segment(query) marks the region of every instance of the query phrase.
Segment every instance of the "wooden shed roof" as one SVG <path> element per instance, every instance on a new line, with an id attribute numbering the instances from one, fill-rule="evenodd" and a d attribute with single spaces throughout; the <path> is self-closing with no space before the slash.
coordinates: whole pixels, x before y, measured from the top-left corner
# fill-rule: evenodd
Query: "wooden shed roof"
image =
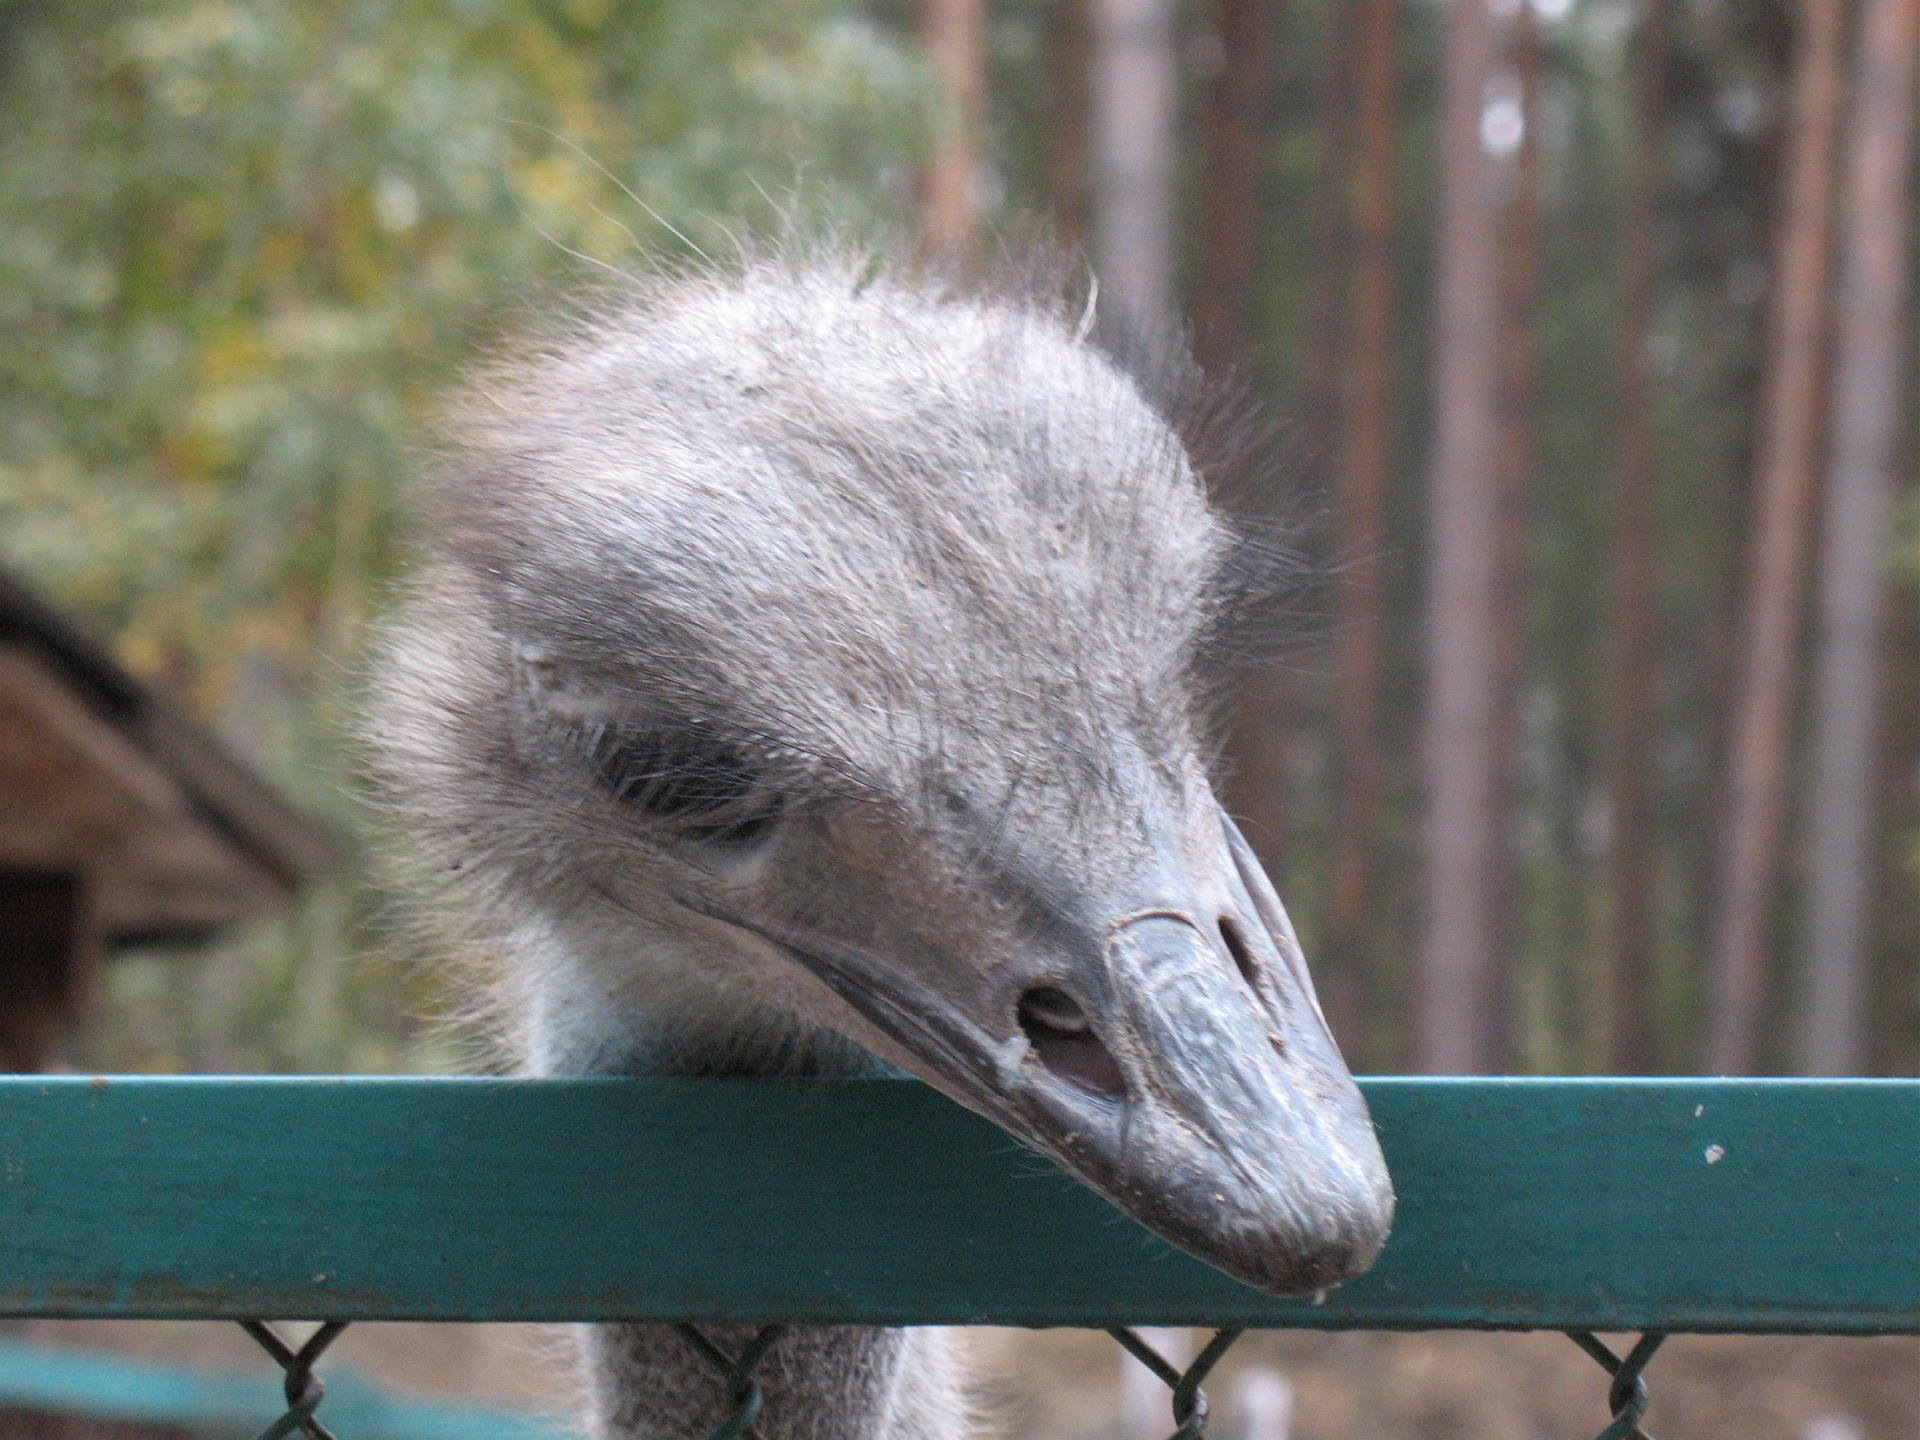
<path id="1" fill-rule="evenodd" d="M 253 914 L 284 907 L 299 883 L 338 865 L 341 848 L 322 826 L 301 813 L 166 698 L 119 666 L 98 643 L 21 582 L 0 570 L 0 867 L 84 874 L 95 932 L 108 941 L 193 937 Z"/>

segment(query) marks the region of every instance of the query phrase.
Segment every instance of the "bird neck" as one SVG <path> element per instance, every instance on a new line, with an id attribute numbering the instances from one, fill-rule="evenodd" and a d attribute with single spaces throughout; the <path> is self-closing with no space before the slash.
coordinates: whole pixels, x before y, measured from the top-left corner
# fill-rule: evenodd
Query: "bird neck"
<path id="1" fill-rule="evenodd" d="M 849 1075 L 891 1073 L 891 1068 L 846 1040 L 783 1013 L 745 1007 L 737 994 L 705 980 L 684 957 L 665 949 L 636 956 L 585 927 L 553 924 L 527 931 L 513 949 L 525 965 L 520 995 L 527 1069 L 544 1074 L 716 1074 Z M 765 1400 L 752 1432 L 760 1440 L 961 1440 L 970 1430 L 946 1330 L 797 1326 L 785 1331 L 753 1372 Z M 730 1413 L 724 1377 L 669 1324 L 614 1324 L 581 1327 L 579 1344 L 592 1440 L 701 1440 Z M 713 1326 L 701 1331 L 728 1355 L 739 1355 L 758 1332 L 746 1327 Z"/>
<path id="2" fill-rule="evenodd" d="M 782 1333 L 754 1372 L 764 1403 L 752 1432 L 761 1440 L 961 1440 L 969 1431 L 948 1332 L 934 1329 L 882 1329 L 870 1327 L 795 1327 Z M 584 1327 L 582 1350 L 588 1393 L 588 1428 L 593 1440 L 700 1440 L 730 1414 L 726 1379 L 669 1325 L 632 1324 Z M 702 1333 L 729 1355 L 737 1355 L 758 1333 L 749 1327 L 703 1327 Z"/>

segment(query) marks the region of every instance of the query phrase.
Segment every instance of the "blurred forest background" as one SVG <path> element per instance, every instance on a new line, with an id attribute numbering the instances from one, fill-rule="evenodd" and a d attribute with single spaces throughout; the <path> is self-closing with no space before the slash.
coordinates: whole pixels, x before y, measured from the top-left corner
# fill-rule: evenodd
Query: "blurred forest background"
<path id="1" fill-rule="evenodd" d="M 442 391 L 492 335 L 600 271 L 815 218 L 969 268 L 1040 218 L 1100 272 L 1103 298 L 1150 323 L 1190 325 L 1203 362 L 1244 375 L 1275 414 L 1312 548 L 1337 571 L 1286 664 L 1248 678 L 1230 744 L 1235 802 L 1296 915 L 1334 1021 L 1358 1069 L 1911 1072 L 1920 1067 L 1920 531 L 1911 426 L 1913 139 L 1920 0 L 783 0 L 701 5 L 650 0 L 0 0 L 0 561 L 32 578 L 349 838 L 370 830 L 352 784 L 357 663 L 409 551 L 403 488 Z M 213 951 L 116 959 L 75 1063 L 121 1069 L 440 1069 L 456 1058 L 416 1024 L 435 1002 L 368 875 L 352 872 Z"/>

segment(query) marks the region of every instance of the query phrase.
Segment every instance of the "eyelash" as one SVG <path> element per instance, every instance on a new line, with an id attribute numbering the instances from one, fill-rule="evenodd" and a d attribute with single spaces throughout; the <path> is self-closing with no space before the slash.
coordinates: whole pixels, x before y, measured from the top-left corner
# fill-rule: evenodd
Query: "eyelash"
<path id="1" fill-rule="evenodd" d="M 739 846 L 749 844 L 763 836 L 785 808 L 783 798 L 763 785 L 760 769 L 736 748 L 695 726 L 663 731 L 627 726 L 601 726 L 579 737 L 582 757 L 614 799 L 627 806 L 678 825 L 686 835 L 704 843 Z"/>

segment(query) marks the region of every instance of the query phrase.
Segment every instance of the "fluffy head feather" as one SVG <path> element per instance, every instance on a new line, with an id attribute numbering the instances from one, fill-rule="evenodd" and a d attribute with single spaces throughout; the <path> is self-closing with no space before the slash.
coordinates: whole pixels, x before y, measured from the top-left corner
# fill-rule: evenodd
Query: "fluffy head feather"
<path id="1" fill-rule="evenodd" d="M 1209 502 L 1259 463 L 1247 411 L 1209 393 L 1182 352 L 1089 334 L 1087 301 L 1031 281 L 967 294 L 847 255 L 814 253 L 641 279 L 479 373 L 451 414 L 424 501 L 432 547 L 385 669 L 386 697 L 372 729 L 404 836 L 437 861 L 462 950 L 529 949 L 530 915 L 581 914 L 647 849 L 649 824 L 744 834 L 778 808 L 867 801 L 936 825 L 955 813 L 991 814 L 1006 844 L 1032 825 L 1066 836 L 1128 821 L 1099 811 L 1116 753 L 1180 771 L 1208 752 L 1214 684 L 1298 580 L 1291 553 Z M 523 1016 L 537 1006 L 507 978 L 502 1010 Z M 937 908 L 943 886 L 931 876 L 922 903 Z"/>

